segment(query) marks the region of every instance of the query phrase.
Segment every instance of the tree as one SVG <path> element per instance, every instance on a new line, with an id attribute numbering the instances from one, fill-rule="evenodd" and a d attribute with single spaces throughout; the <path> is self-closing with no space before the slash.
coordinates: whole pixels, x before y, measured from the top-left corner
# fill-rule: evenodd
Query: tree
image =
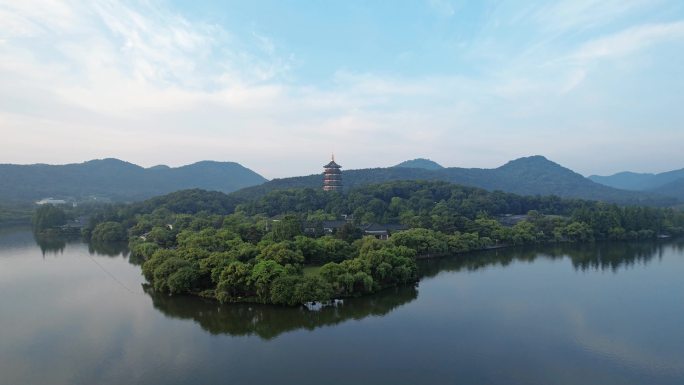
<path id="1" fill-rule="evenodd" d="M 300 276 L 285 275 L 279 277 L 274 280 L 271 286 L 270 299 L 272 303 L 292 306 L 301 303 L 295 294 L 296 287 L 301 284 L 302 280 Z"/>
<path id="2" fill-rule="evenodd" d="M 277 242 L 283 241 L 292 240 L 298 235 L 301 235 L 302 230 L 302 226 L 300 221 L 296 216 L 288 215 L 279 220 L 273 222 L 272 228 L 273 240 Z"/>
<path id="3" fill-rule="evenodd" d="M 346 242 L 352 242 L 357 239 L 361 238 L 363 234 L 362 230 L 358 227 L 349 222 L 347 222 L 341 227 L 337 230 L 335 234 L 335 238 L 342 240 Z"/>
<path id="4" fill-rule="evenodd" d="M 33 215 L 32 220 L 33 227 L 37 231 L 42 231 L 51 228 L 58 227 L 66 223 L 66 215 L 63 210 L 50 204 L 44 204 L 37 208 Z"/>
<path id="5" fill-rule="evenodd" d="M 127 240 L 127 235 L 126 231 L 123 226 L 119 222 L 104 222 L 97 225 L 94 229 L 91 235 L 91 240 L 95 242 L 119 242 Z"/>
<path id="6" fill-rule="evenodd" d="M 156 251 L 160 249 L 159 245 L 153 242 L 142 242 L 134 244 L 131 248 L 131 253 L 136 257 L 140 257 L 146 260 L 150 258 Z"/>
<path id="7" fill-rule="evenodd" d="M 192 270 L 195 269 L 191 262 L 177 257 L 172 257 L 163 261 L 154 269 L 153 276 L 153 285 L 156 290 L 169 292 L 170 294 L 179 293 L 189 289 L 192 284 L 194 276 Z"/>
<path id="8" fill-rule="evenodd" d="M 239 261 L 234 261 L 223 268 L 220 274 L 220 278 L 216 290 L 217 298 L 222 302 L 226 302 L 233 301 L 241 297 L 249 295 L 252 291 L 251 281 L 252 279 L 252 271 L 248 265 Z"/>
<path id="9" fill-rule="evenodd" d="M 296 248 L 294 242 L 286 241 L 277 243 L 268 245 L 263 248 L 257 257 L 258 260 L 271 260 L 281 265 L 292 264 L 301 264 L 306 260 L 300 250 Z"/>
<path id="10" fill-rule="evenodd" d="M 270 296 L 270 290 L 272 282 L 279 277 L 285 275 L 285 268 L 281 265 L 272 260 L 265 260 L 256 264 L 252 270 L 249 282 L 255 289 L 257 298 L 262 302 L 267 302 Z"/>
<path id="11" fill-rule="evenodd" d="M 316 301 L 328 301 L 333 295 L 332 285 L 319 276 L 315 275 L 313 276 L 307 276 L 297 282 L 294 288 L 294 303 L 302 303 Z"/>
<path id="12" fill-rule="evenodd" d="M 420 228 L 417 228 L 399 232 L 391 236 L 390 240 L 394 245 L 407 247 L 414 250 L 420 255 L 439 255 L 448 252 L 448 241 L 445 235 L 441 233 L 432 230 Z"/>

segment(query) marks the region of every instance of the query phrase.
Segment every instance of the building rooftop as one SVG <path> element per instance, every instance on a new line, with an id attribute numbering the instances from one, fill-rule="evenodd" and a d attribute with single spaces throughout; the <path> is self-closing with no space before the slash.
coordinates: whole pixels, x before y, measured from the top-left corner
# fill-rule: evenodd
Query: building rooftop
<path id="1" fill-rule="evenodd" d="M 323 167 L 325 168 L 341 168 L 341 166 L 337 164 L 333 159 L 332 161 L 328 163 L 328 164 Z"/>

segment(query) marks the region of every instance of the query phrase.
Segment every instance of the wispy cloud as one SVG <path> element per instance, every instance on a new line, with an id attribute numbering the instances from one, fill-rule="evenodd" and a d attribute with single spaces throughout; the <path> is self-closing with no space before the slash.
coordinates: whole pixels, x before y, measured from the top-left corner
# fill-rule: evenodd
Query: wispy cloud
<path id="1" fill-rule="evenodd" d="M 318 171 L 319 158 L 334 149 L 348 155 L 345 167 L 365 167 L 395 163 L 407 157 L 431 156 L 448 165 L 495 166 L 511 158 L 541 152 L 573 167 L 593 166 L 577 155 L 588 148 L 582 138 L 594 134 L 597 143 L 609 143 L 621 129 L 635 130 L 633 110 L 618 111 L 612 102 L 618 91 L 598 85 L 597 78 L 607 83 L 615 71 L 590 65 L 608 58 L 623 58 L 664 43 L 671 52 L 683 49 L 684 21 L 628 19 L 660 2 L 597 0 L 560 1 L 540 8 L 536 3 L 486 5 L 482 22 L 469 20 L 467 6 L 446 1 L 428 1 L 429 22 L 447 16 L 426 40 L 433 48 L 397 45 L 396 52 L 412 52 L 402 63 L 444 61 L 443 70 L 404 74 L 391 70 L 350 68 L 334 62 L 328 78 L 314 81 L 298 69 L 301 60 L 314 54 L 293 48 L 262 25 L 244 30 L 190 18 L 163 2 L 0 1 L 0 129 L 5 139 L 0 145 L 1 161 L 50 162 L 73 161 L 112 155 L 148 165 L 164 162 L 178 164 L 209 158 L 240 161 L 271 177 Z M 552 140 L 554 131 L 566 135 L 564 140 Z M 617 95 L 627 104 L 629 95 Z M 674 146 L 675 140 L 670 140 L 662 146 Z M 306 39 L 315 39 L 313 28 Z M 340 60 L 353 56 L 345 51 Z M 672 111 L 671 121 L 680 117 Z M 325 42 L 336 50 L 335 42 Z"/>
<path id="2" fill-rule="evenodd" d="M 582 45 L 570 58 L 582 62 L 598 59 L 619 57 L 634 53 L 639 50 L 664 41 L 679 39 L 684 38 L 684 21 L 677 22 L 642 25 L 626 29 L 617 33 L 590 41 Z"/>
<path id="3" fill-rule="evenodd" d="M 537 23 L 544 26 L 548 30 L 552 30 L 557 32 L 572 30 L 576 32 L 593 28 L 602 27 L 608 24 L 619 22 L 624 17 L 646 9 L 651 9 L 659 4 L 661 0 L 561 0 L 536 8 L 532 14 L 532 19 Z"/>

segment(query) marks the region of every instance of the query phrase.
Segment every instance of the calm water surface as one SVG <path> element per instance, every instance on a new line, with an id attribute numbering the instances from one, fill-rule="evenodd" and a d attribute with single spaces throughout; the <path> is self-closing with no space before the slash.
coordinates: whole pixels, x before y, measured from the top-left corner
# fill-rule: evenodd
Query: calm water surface
<path id="1" fill-rule="evenodd" d="M 571 384 L 684 384 L 684 242 L 548 247 L 518 250 L 503 250 L 422 262 L 420 286 L 386 291 L 371 297 L 346 301 L 342 306 L 321 311 L 249 305 L 224 305 L 192 298 L 159 295 L 145 291 L 140 269 L 118 245 L 91 247 L 79 242 L 41 241 L 39 245 L 27 230 L 0 230 L 0 384 L 213 384 Z"/>

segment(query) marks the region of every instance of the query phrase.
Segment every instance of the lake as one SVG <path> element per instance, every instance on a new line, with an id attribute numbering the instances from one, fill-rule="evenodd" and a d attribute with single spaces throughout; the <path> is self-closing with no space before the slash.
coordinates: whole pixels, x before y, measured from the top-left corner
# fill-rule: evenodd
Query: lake
<path id="1" fill-rule="evenodd" d="M 683 384 L 684 376 L 684 241 L 641 243 L 545 246 L 534 248 L 497 250 L 420 262 L 421 279 L 419 285 L 388 290 L 369 297 L 345 300 L 343 304 L 316 312 L 305 309 L 252 305 L 224 305 L 196 298 L 160 295 L 146 290 L 138 262 L 129 260 L 125 245 L 90 246 L 79 241 L 37 240 L 26 229 L 1 229 L 0 234 L 0 384 L 214 384 L 605 384 Z"/>

